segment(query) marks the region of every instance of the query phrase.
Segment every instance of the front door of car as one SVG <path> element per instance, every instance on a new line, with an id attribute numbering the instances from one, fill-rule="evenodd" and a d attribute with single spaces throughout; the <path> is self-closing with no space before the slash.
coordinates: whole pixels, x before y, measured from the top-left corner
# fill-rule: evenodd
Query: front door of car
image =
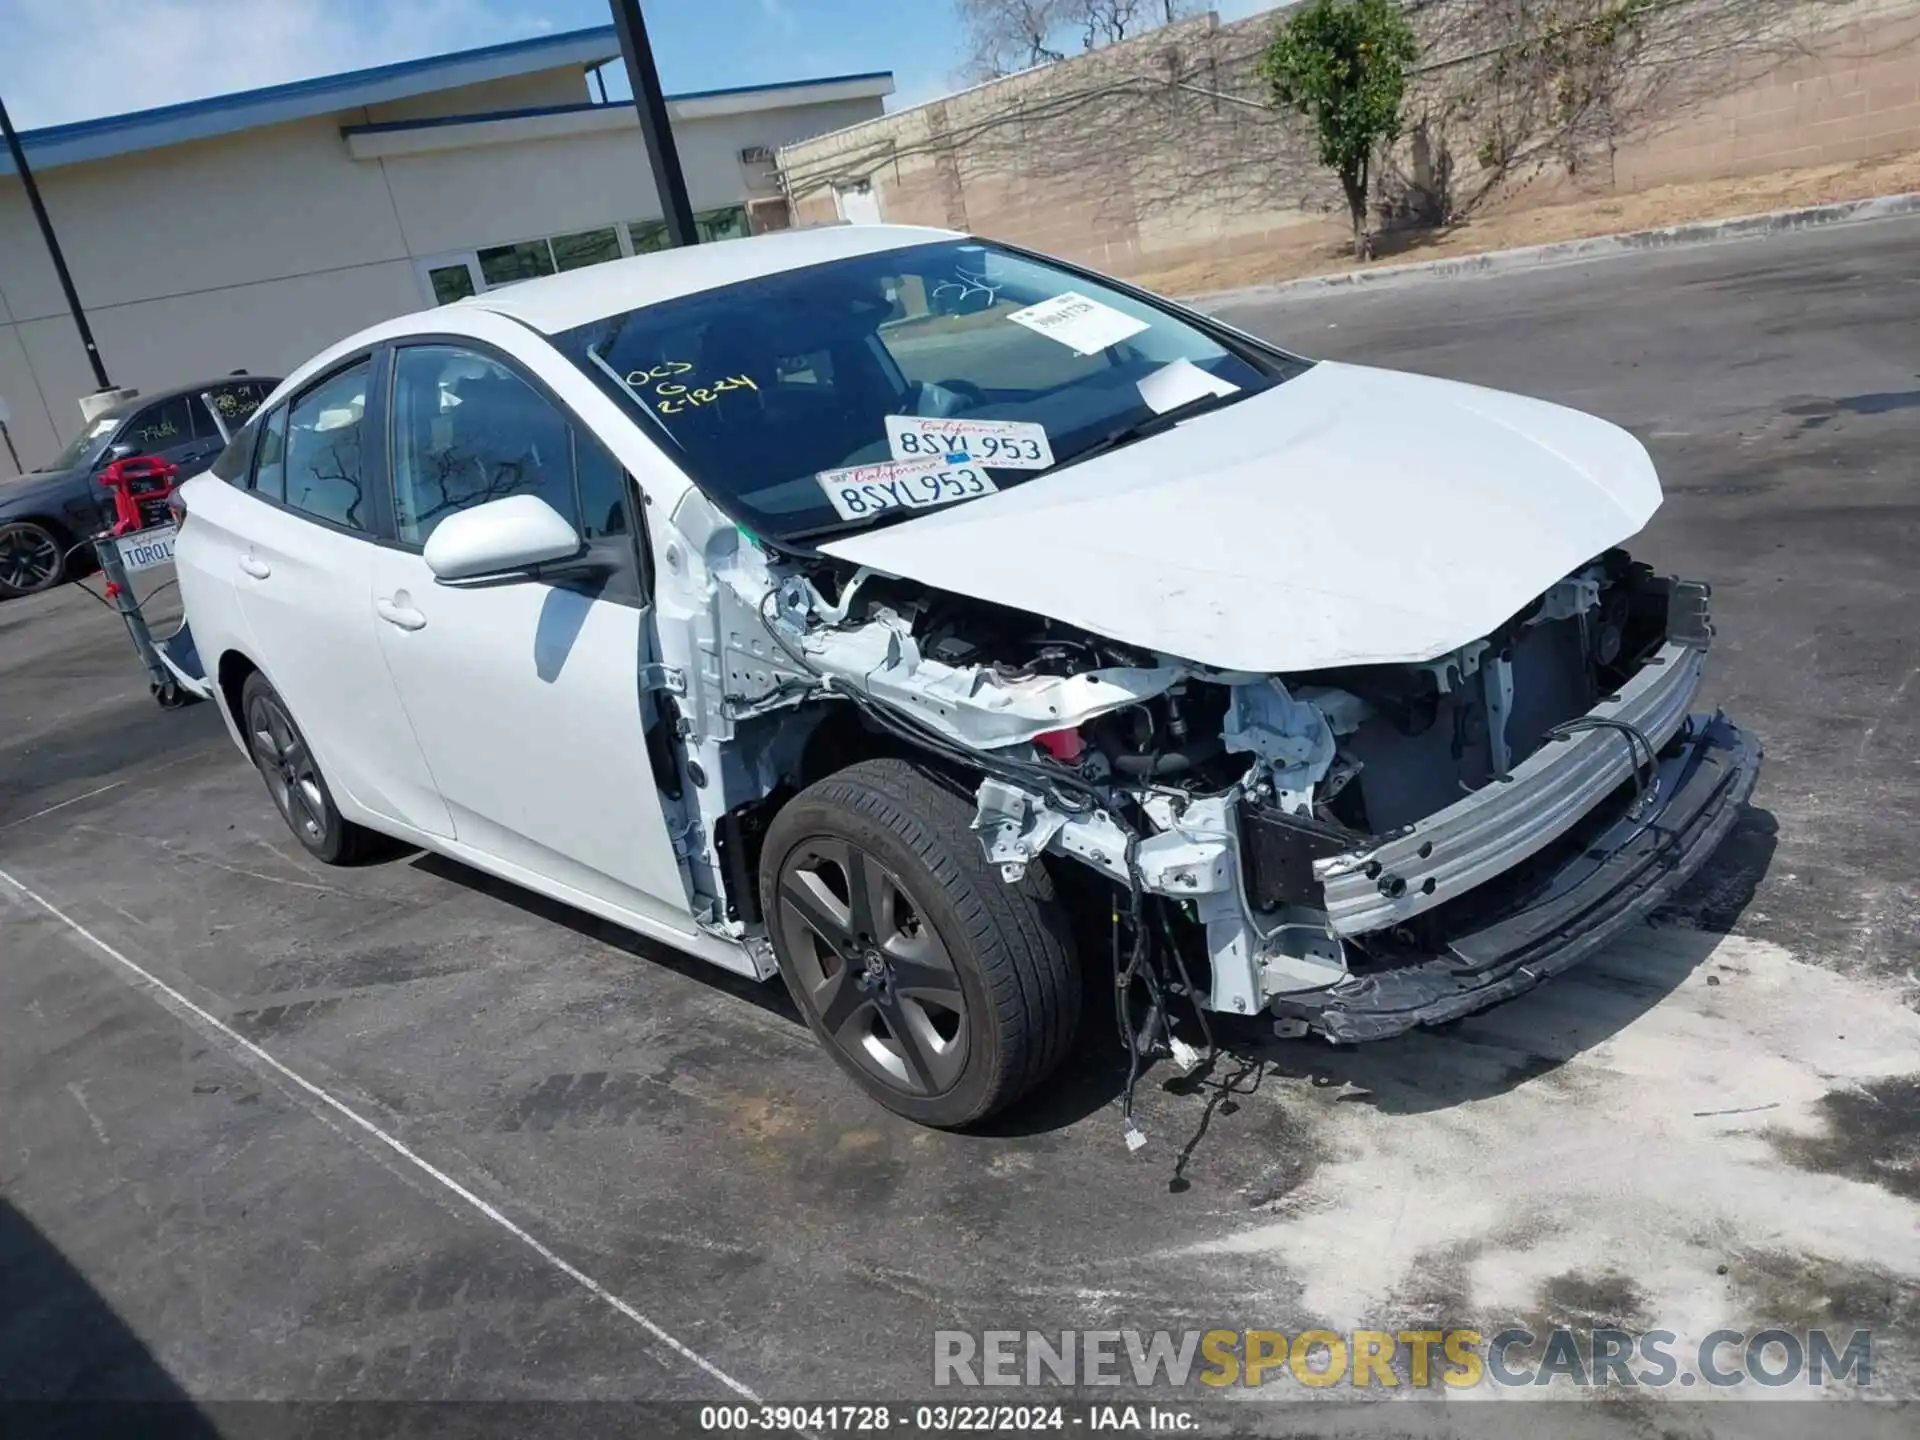
<path id="1" fill-rule="evenodd" d="M 431 836 L 451 837 L 453 828 L 388 671 L 370 606 L 386 520 L 380 475 L 381 449 L 365 433 L 378 422 L 373 361 L 364 358 L 334 371 L 264 416 L 245 485 L 249 497 L 224 526 L 207 536 L 198 565 L 231 582 L 253 647 L 251 657 L 279 692 L 312 748 L 331 787 L 369 815 L 377 829 L 384 818 Z"/>
<path id="2" fill-rule="evenodd" d="M 629 480 L 591 434 L 499 356 L 468 345 L 416 344 L 394 350 L 390 450 L 396 545 L 376 559 L 374 605 L 389 669 L 453 820 L 455 837 L 498 862 L 677 929 L 691 930 L 690 907 L 645 746 L 646 704 L 640 676 L 649 656 L 647 592 Z M 540 495 L 613 562 L 610 574 L 588 583 L 515 582 L 456 587 L 437 583 L 420 552 L 434 526 L 456 511 L 513 494 Z"/>

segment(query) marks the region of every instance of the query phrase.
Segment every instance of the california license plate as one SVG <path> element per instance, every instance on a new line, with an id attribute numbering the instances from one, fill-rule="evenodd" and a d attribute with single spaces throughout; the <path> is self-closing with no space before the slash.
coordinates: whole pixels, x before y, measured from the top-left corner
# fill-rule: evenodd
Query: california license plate
<path id="1" fill-rule="evenodd" d="M 168 525 L 144 530 L 119 538 L 117 544 L 122 565 L 129 574 L 173 563 L 177 526 Z"/>

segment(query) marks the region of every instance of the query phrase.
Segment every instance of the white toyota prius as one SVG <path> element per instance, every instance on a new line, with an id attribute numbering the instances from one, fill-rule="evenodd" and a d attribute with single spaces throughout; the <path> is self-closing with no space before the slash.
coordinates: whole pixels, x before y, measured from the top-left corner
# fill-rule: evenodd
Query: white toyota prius
<path id="1" fill-rule="evenodd" d="M 450 856 L 751 977 L 782 976 L 821 1043 L 881 1104 L 933 1126 L 970 1123 L 1034 1088 L 1067 1053 L 1086 985 L 1110 989 L 1130 1071 L 1159 1054 L 1193 1065 L 1226 1015 L 1353 1042 L 1452 1019 L 1539 983 L 1645 915 L 1701 864 L 1735 820 L 1757 776 L 1759 749 L 1721 715 L 1690 713 L 1711 635 L 1705 585 L 1659 577 L 1621 551 L 1662 499 L 1643 446 L 1605 421 L 1537 401 L 1414 375 L 1308 360 L 1126 285 L 1001 244 L 945 232 L 876 226 L 794 232 L 620 261 L 511 287 L 369 328 L 318 355 L 279 387 L 208 473 L 185 484 L 176 559 L 188 625 L 168 648 L 182 681 L 217 704 L 301 845 L 334 863 L 401 842 Z"/>

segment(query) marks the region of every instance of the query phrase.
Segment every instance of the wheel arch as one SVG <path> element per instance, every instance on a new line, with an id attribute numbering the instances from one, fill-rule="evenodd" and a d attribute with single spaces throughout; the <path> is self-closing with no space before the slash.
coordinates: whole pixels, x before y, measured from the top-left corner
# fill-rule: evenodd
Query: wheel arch
<path id="1" fill-rule="evenodd" d="M 235 736 L 244 736 L 245 723 L 241 705 L 241 694 L 247 680 L 252 674 L 261 672 L 261 667 L 238 649 L 229 649 L 221 654 L 215 672 L 216 684 Z"/>
<path id="2" fill-rule="evenodd" d="M 17 513 L 0 515 L 0 525 L 27 523 L 38 525 L 69 545 L 76 543 L 71 523 L 53 512 L 24 511 Z"/>

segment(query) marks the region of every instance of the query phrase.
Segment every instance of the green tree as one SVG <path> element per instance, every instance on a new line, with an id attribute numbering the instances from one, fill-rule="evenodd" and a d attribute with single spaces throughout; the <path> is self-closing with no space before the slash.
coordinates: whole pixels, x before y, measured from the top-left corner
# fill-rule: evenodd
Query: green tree
<path id="1" fill-rule="evenodd" d="M 1356 259 L 1368 259 L 1371 251 L 1367 225 L 1370 166 L 1377 147 L 1398 137 L 1408 72 L 1417 58 L 1417 42 L 1396 0 L 1313 0 L 1284 19 L 1261 57 L 1258 69 L 1277 103 L 1297 110 L 1312 122 L 1317 132 L 1320 161 L 1337 173 L 1351 213 Z"/>

